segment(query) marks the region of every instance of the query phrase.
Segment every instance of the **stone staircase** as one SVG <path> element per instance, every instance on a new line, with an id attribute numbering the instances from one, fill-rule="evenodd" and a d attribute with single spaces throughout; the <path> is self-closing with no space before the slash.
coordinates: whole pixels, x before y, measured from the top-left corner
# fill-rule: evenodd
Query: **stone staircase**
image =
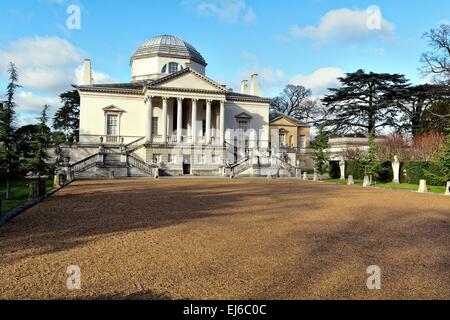
<path id="1" fill-rule="evenodd" d="M 125 146 L 125 148 L 115 147 L 102 147 L 98 153 L 89 156 L 73 164 L 64 166 L 67 173 L 70 179 L 82 178 L 111 178 L 136 176 L 141 177 L 154 177 L 157 172 L 155 171 L 160 169 L 155 165 L 149 165 L 135 154 L 133 152 L 144 146 L 144 138 L 141 138 Z"/>

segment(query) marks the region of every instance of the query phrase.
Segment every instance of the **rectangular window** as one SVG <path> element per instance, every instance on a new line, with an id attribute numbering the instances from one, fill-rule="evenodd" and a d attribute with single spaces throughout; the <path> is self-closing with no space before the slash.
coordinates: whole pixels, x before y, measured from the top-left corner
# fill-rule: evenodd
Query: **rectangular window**
<path id="1" fill-rule="evenodd" d="M 118 116 L 116 115 L 107 115 L 107 135 L 118 135 Z"/>
<path id="2" fill-rule="evenodd" d="M 202 120 L 202 135 L 205 136 L 206 134 L 206 120 Z"/>
<path id="3" fill-rule="evenodd" d="M 284 133 L 280 133 L 279 136 L 279 142 L 280 146 L 284 146 L 285 144 L 285 135 Z"/>
<path id="4" fill-rule="evenodd" d="M 176 155 L 170 154 L 168 156 L 168 163 L 176 163 Z"/>
<path id="5" fill-rule="evenodd" d="M 242 132 L 246 132 L 248 129 L 248 120 L 238 120 L 238 125 L 240 130 L 242 130 Z"/>
<path id="6" fill-rule="evenodd" d="M 158 133 L 158 117 L 152 117 L 152 135 L 157 135 Z"/>
<path id="7" fill-rule="evenodd" d="M 298 141 L 298 147 L 301 148 L 305 148 L 306 146 L 306 136 L 302 135 L 300 135 Z"/>

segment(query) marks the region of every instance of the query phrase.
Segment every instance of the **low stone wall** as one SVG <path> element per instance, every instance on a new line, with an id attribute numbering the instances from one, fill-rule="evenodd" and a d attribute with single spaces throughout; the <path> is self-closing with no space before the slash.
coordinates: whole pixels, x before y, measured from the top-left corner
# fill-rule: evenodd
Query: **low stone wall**
<path id="1" fill-rule="evenodd" d="M 75 179 L 82 179 L 105 178 L 111 178 L 112 174 L 116 178 L 128 177 L 128 168 L 125 166 L 101 166 L 97 165 L 84 171 L 75 173 Z"/>

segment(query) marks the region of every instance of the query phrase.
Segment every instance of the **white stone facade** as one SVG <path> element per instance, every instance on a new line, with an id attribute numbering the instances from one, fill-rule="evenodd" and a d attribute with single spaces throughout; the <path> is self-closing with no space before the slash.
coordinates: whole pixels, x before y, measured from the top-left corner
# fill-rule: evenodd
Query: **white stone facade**
<path id="1" fill-rule="evenodd" d="M 80 97 L 80 116 L 79 141 L 66 152 L 72 163 L 86 161 L 86 154 L 95 154 L 101 150 L 107 154 L 125 153 L 150 166 L 157 166 L 169 174 L 186 173 L 186 164 L 190 174 L 226 174 L 226 167 L 246 157 L 249 167 L 260 163 L 259 156 L 265 156 L 269 151 L 269 110 L 270 100 L 258 96 L 259 87 L 257 75 L 253 75 L 250 90 L 253 94 L 236 93 L 217 83 L 205 76 L 206 62 L 194 48 L 180 39 L 172 36 L 160 36 L 150 40 L 137 50 L 130 63 L 132 70 L 132 80 L 128 83 L 95 85 L 91 79 L 90 61 L 85 62 L 85 84 L 78 86 Z M 177 52 L 172 57 L 166 52 Z M 258 154 L 258 160 L 249 158 Z"/>

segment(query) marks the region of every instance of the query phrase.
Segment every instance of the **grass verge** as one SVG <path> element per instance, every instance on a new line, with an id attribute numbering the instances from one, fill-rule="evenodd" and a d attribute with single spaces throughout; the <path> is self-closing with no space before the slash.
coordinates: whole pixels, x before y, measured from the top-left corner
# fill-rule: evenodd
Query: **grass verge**
<path id="1" fill-rule="evenodd" d="M 413 191 L 417 191 L 419 187 L 419 185 L 415 184 L 410 184 L 404 183 L 400 184 L 390 183 L 384 183 L 376 182 L 371 186 L 375 187 L 379 187 L 393 189 L 409 190 Z M 445 193 L 445 187 L 443 186 L 428 186 L 428 191 L 434 193 Z M 324 182 L 333 183 L 343 184 L 347 184 L 347 180 L 333 179 L 327 179 L 329 180 L 324 180 Z M 355 180 L 355 185 L 361 185 L 363 184 L 363 180 Z"/>
<path id="2" fill-rule="evenodd" d="M 1 210 L 0 214 L 7 212 L 23 204 L 28 200 L 29 192 L 29 183 L 32 182 L 28 179 L 19 179 L 10 181 L 12 199 L 8 200 L 5 199 L 6 193 L 6 181 L 2 180 L 0 184 L 0 193 L 3 200 L 3 206 Z M 46 192 L 52 191 L 53 187 L 53 178 L 48 178 L 46 181 Z"/>

